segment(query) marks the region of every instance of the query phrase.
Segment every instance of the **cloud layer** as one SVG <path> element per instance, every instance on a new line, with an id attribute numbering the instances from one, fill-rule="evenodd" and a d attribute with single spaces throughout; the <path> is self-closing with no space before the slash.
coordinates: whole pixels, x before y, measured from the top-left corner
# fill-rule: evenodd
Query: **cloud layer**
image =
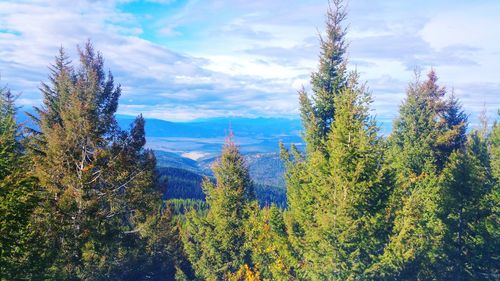
<path id="1" fill-rule="evenodd" d="M 297 117 L 298 107 L 296 90 L 303 85 L 307 86 L 310 72 L 316 68 L 318 52 L 317 33 L 322 31 L 327 0 L 253 1 L 198 1 L 194 0 L 180 1 L 133 1 L 129 0 L 99 1 L 88 0 L 68 1 L 0 1 L 0 63 L 1 83 L 7 83 L 12 90 L 23 93 L 18 102 L 28 106 L 40 103 L 39 83 L 46 80 L 49 65 L 61 44 L 74 56 L 76 45 L 91 39 L 106 59 L 106 66 L 113 72 L 116 81 L 123 85 L 123 93 L 119 111 L 123 114 L 143 113 L 147 116 L 171 120 L 181 120 L 228 115 Z M 416 1 L 380 1 L 356 0 L 349 3 L 349 54 L 351 66 L 361 72 L 362 79 L 367 80 L 375 98 L 374 109 L 381 122 L 395 117 L 413 70 L 417 67 L 425 71 L 432 67 L 437 70 L 443 84 L 455 90 L 468 112 L 474 115 L 486 104 L 492 116 L 500 104 L 500 29 L 500 2 L 491 0 L 473 1 L 436 1 L 423 3 Z"/>

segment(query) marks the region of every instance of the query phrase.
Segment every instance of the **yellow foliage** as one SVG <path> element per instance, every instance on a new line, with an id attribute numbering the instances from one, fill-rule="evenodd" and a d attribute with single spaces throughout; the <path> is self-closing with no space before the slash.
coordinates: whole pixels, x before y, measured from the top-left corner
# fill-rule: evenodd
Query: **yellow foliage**
<path id="1" fill-rule="evenodd" d="M 245 265 L 241 266 L 239 270 L 237 272 L 233 273 L 228 273 L 227 278 L 228 281 L 260 281 L 260 273 L 257 271 L 253 272 L 251 268 L 250 269 L 246 263 Z"/>

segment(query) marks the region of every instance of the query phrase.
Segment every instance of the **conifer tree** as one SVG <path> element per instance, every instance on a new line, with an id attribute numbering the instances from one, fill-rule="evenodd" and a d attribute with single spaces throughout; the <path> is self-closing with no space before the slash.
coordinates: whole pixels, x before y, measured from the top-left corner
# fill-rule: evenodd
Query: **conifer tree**
<path id="1" fill-rule="evenodd" d="M 494 205 L 492 189 L 493 180 L 488 170 L 489 163 L 481 161 L 477 152 L 479 147 L 486 148 L 486 139 L 480 137 L 477 131 L 470 135 L 467 145 L 464 149 L 453 151 L 441 176 L 442 186 L 442 204 L 441 215 L 446 227 L 446 232 L 444 244 L 445 259 L 438 261 L 441 279 L 466 280 L 475 280 L 482 279 L 486 276 L 493 276 L 496 269 L 495 261 L 498 256 L 494 249 L 498 249 L 500 237 L 493 232 L 488 224 L 488 218 L 495 215 Z"/>
<path id="2" fill-rule="evenodd" d="M 382 142 L 378 136 L 378 128 L 369 113 L 371 101 L 371 95 L 366 91 L 365 86 L 358 83 L 358 77 L 356 73 L 352 73 L 344 90 L 335 98 L 336 110 L 326 149 L 330 155 L 327 164 L 326 184 L 317 188 L 317 200 L 318 210 L 315 215 L 316 229 L 310 230 L 313 242 L 318 237 L 318 241 L 314 243 L 312 269 L 317 278 L 332 278 L 337 280 L 356 279 L 364 278 L 364 271 L 372 261 L 372 257 L 381 246 L 381 241 L 377 241 L 377 237 L 384 228 L 381 224 L 381 216 L 386 203 L 385 174 L 381 169 L 383 156 Z"/>
<path id="3" fill-rule="evenodd" d="M 271 207 L 265 207 L 250 217 L 249 226 L 247 230 L 252 251 L 251 254 L 254 269 L 258 271 L 262 279 L 267 280 L 291 280 L 296 278 L 295 270 L 297 263 L 293 249 L 288 239 L 288 230 L 283 217 L 283 211 L 273 204 Z"/>
<path id="4" fill-rule="evenodd" d="M 134 122 L 129 132 L 119 129 L 114 115 L 117 109 L 121 89 L 114 86 L 113 75 L 104 73 L 102 56 L 94 51 L 90 41 L 79 51 L 80 65 L 75 71 L 62 49 L 51 69 L 50 82 L 41 86 L 45 106 L 36 109 L 38 115 L 35 119 L 40 132 L 34 132 L 30 140 L 30 153 L 34 166 L 34 173 L 44 191 L 43 207 L 38 211 L 47 217 L 40 221 L 40 228 L 45 231 L 47 240 L 52 244 L 53 264 L 49 269 L 50 278 L 72 280 L 131 279 L 153 278 L 150 272 L 141 271 L 150 258 L 145 252 L 148 222 L 161 205 L 160 194 L 154 189 L 155 175 L 155 158 L 151 151 L 144 150 L 144 119 L 140 115 Z"/>
<path id="5" fill-rule="evenodd" d="M 491 173 L 496 182 L 500 184 L 500 123 L 495 122 L 492 127 L 491 133 L 488 137 L 488 150 L 489 158 L 491 162 Z M 500 116 L 500 109 L 496 115 Z"/>
<path id="6" fill-rule="evenodd" d="M 301 116 L 304 129 L 304 138 L 308 148 L 308 153 L 318 149 L 322 150 L 333 121 L 334 121 L 335 103 L 334 99 L 342 90 L 346 86 L 348 73 L 346 69 L 347 63 L 345 56 L 347 45 L 345 41 L 346 30 L 343 23 L 347 14 L 345 4 L 343 0 L 330 0 L 326 16 L 326 25 L 325 36 L 320 36 L 320 53 L 318 70 L 311 75 L 311 83 L 313 94 L 310 99 L 305 90 L 299 91 L 299 97 Z"/>
<path id="7" fill-rule="evenodd" d="M 381 142 L 377 135 L 378 129 L 369 114 L 370 96 L 363 85 L 359 85 L 357 73 L 352 73 L 344 88 L 334 99 L 336 107 L 334 118 L 325 147 L 326 154 L 316 151 L 308 155 L 306 160 L 298 163 L 306 180 L 297 183 L 301 196 L 289 197 L 290 214 L 295 222 L 290 227 L 296 229 L 298 233 L 292 233 L 292 241 L 298 242 L 297 246 L 302 255 L 301 277 L 308 279 L 326 279 L 343 280 L 351 278 L 363 278 L 365 269 L 371 263 L 372 257 L 380 246 L 380 242 L 375 237 L 383 228 L 381 224 L 381 213 L 385 206 L 384 172 L 380 169 L 383 157 Z"/>
<path id="8" fill-rule="evenodd" d="M 326 36 L 320 36 L 320 53 L 318 70 L 311 75 L 312 94 L 310 98 L 304 89 L 299 92 L 299 100 L 302 123 L 304 128 L 303 137 L 306 144 L 306 156 L 302 155 L 293 145 L 290 152 L 281 144 L 281 155 L 286 167 L 287 196 L 288 210 L 285 218 L 288 224 L 290 242 L 294 245 L 296 255 L 301 256 L 309 246 L 303 244 L 306 228 L 310 228 L 310 224 L 315 220 L 314 215 L 317 211 L 316 196 L 316 191 L 313 186 L 323 186 L 326 182 L 317 182 L 313 185 L 309 184 L 313 181 L 322 181 L 324 173 L 328 173 L 327 168 L 329 153 L 326 147 L 328 136 L 334 121 L 336 108 L 335 97 L 341 93 L 346 86 L 348 80 L 346 53 L 347 44 L 345 40 L 346 30 L 343 24 L 347 14 L 344 1 L 340 0 L 330 1 L 326 16 Z"/>
<path id="9" fill-rule="evenodd" d="M 463 113 L 457 100 L 453 97 L 445 101 L 445 89 L 437 85 L 437 77 L 434 71 L 430 71 L 427 81 L 420 81 L 418 75 L 415 83 L 409 85 L 406 99 L 400 108 L 400 117 L 395 121 L 393 132 L 389 139 L 390 144 L 387 160 L 387 168 L 392 175 L 393 187 L 389 201 L 387 221 L 392 233 L 380 259 L 370 270 L 380 277 L 404 279 L 427 279 L 438 278 L 439 270 L 435 268 L 437 261 L 445 257 L 443 246 L 446 232 L 446 225 L 440 214 L 442 207 L 442 188 L 439 179 L 443 168 L 446 164 L 451 153 L 456 150 L 463 148 L 465 141 L 465 130 L 468 118 Z"/>
<path id="10" fill-rule="evenodd" d="M 488 248 L 490 255 L 487 263 L 485 262 L 486 267 L 490 272 L 491 276 L 498 276 L 500 273 L 498 268 L 500 268 L 499 263 L 500 258 L 497 249 L 500 248 L 500 170 L 500 124 L 496 121 L 493 126 L 492 131 L 488 139 L 489 147 L 490 170 L 493 180 L 492 189 L 486 197 L 483 204 L 485 209 L 490 210 L 484 222 L 484 227 L 486 230 L 487 234 L 491 239 L 482 244 Z M 500 115 L 500 109 L 496 115 Z"/>
<path id="11" fill-rule="evenodd" d="M 36 187 L 36 181 L 27 170 L 29 163 L 24 154 L 24 149 L 19 140 L 20 136 L 19 126 L 16 122 L 15 96 L 8 90 L 0 87 L 0 280 L 18 280 L 41 279 L 44 265 L 43 246 L 38 239 L 36 230 L 32 228 L 32 214 L 38 199 Z"/>
<path id="12" fill-rule="evenodd" d="M 229 274 L 237 272 L 243 265 L 251 265 L 251 252 L 248 245 L 247 229 L 250 215 L 259 208 L 255 200 L 254 191 L 247 167 L 231 136 L 226 141 L 220 159 L 214 164 L 213 169 L 215 180 L 215 184 L 208 179 L 204 181 L 203 186 L 209 208 L 207 215 L 199 218 L 193 210 L 187 217 L 185 234 L 183 238 L 186 252 L 191 263 L 197 275 L 201 278 L 211 280 L 222 280 Z"/>
<path id="13" fill-rule="evenodd" d="M 332 279 L 361 278 L 379 244 L 372 236 L 379 235 L 382 228 L 380 221 L 381 212 L 384 208 L 384 172 L 380 170 L 383 157 L 383 151 L 381 142 L 377 135 L 378 130 L 373 120 L 369 115 L 369 106 L 371 99 L 364 86 L 358 83 L 357 73 L 348 74 L 346 69 L 347 63 L 345 58 L 346 46 L 344 39 L 346 30 L 341 26 L 346 14 L 342 1 L 333 1 L 327 13 L 326 32 L 328 37 L 321 40 L 320 66 L 318 72 L 313 73 L 311 81 L 314 95 L 310 101 L 304 91 L 300 93 L 300 103 L 303 123 L 305 129 L 306 155 L 302 156 L 293 146 L 290 154 L 282 145 L 282 157 L 286 164 L 287 195 L 289 208 L 286 215 L 290 239 L 298 256 L 300 267 L 298 271 L 299 278 L 312 279 Z"/>

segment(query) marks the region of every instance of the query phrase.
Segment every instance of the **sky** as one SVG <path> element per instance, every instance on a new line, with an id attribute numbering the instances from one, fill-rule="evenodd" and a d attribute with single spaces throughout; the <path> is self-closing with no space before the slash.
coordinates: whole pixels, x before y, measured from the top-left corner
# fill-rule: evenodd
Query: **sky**
<path id="1" fill-rule="evenodd" d="M 227 116 L 298 118 L 298 88 L 309 86 L 310 73 L 316 69 L 319 52 L 318 34 L 323 32 L 328 0 L 145 0 L 141 1 L 125 0 L 99 1 L 95 0 L 49 1 L 0 0 L 0 85 L 7 85 L 13 92 L 20 93 L 18 104 L 26 107 L 41 104 L 40 83 L 47 80 L 48 68 L 61 45 L 76 61 L 76 46 L 90 39 L 105 58 L 105 67 L 111 71 L 123 90 L 119 110 L 120 114 L 134 115 L 142 113 L 147 117 L 178 121 Z M 359 71 L 361 80 L 366 81 L 374 99 L 373 114 L 383 123 L 395 118 L 409 82 L 413 79 L 415 70 L 425 73 L 433 68 L 440 78 L 439 82 L 460 99 L 473 124 L 478 113 L 485 107 L 491 120 L 495 119 L 500 101 L 500 0 L 407 0 L 351 0 L 348 4 L 348 54 L 350 68 Z"/>

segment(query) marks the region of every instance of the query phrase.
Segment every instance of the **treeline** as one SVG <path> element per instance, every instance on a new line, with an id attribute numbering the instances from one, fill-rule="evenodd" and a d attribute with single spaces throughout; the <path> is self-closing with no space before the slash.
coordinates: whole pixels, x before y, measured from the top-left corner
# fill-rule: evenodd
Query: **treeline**
<path id="1" fill-rule="evenodd" d="M 207 177 L 211 180 L 215 180 L 210 176 L 204 176 L 188 170 L 170 167 L 157 167 L 156 171 L 159 187 L 167 187 L 163 197 L 173 203 L 173 199 L 180 199 L 175 201 L 179 203 L 181 199 L 184 199 L 187 205 L 198 200 L 205 200 L 205 194 L 202 187 L 204 178 Z M 274 204 L 282 208 L 286 206 L 286 188 L 279 186 L 274 186 L 253 182 L 257 199 L 261 207 L 273 205 Z"/>
<path id="2" fill-rule="evenodd" d="M 201 187 L 204 177 L 194 172 L 184 169 L 175 168 L 171 167 L 157 167 L 157 173 L 159 185 L 167 187 L 166 189 L 165 196 L 166 199 L 192 199 L 205 200 L 205 195 Z"/>
<path id="3" fill-rule="evenodd" d="M 207 209 L 209 208 L 207 203 L 203 200 L 195 199 L 180 199 L 174 198 L 176 199 L 170 199 L 165 202 L 170 208 L 173 214 L 176 215 L 182 216 L 189 212 L 194 210 L 200 214 L 206 213 Z"/>
<path id="4" fill-rule="evenodd" d="M 457 99 L 438 84 L 435 71 L 411 81 L 389 137 L 381 137 L 375 119 L 370 114 L 371 95 L 355 71 L 348 71 L 344 22 L 346 15 L 342 0 L 333 0 L 327 14 L 325 35 L 320 38 L 321 50 L 318 70 L 311 75 L 312 94 L 300 91 L 300 105 L 306 152 L 281 145 L 281 156 L 286 165 L 287 208 L 259 207 L 246 163 L 229 135 L 219 159 L 213 167 L 214 178 L 202 181 L 206 201 L 162 203 L 154 155 L 145 148 L 144 121 L 140 115 L 127 132 L 119 129 L 114 118 L 120 93 L 111 75 L 104 73 L 102 57 L 87 43 L 80 51 L 80 65 L 75 69 L 61 50 L 52 68 L 49 82 L 41 87 L 44 103 L 33 117 L 39 129 L 22 133 L 15 121 L 14 97 L 8 90 L 2 90 L 0 108 L 0 279 L 5 280 L 407 280 L 499 280 L 500 125 L 484 126 L 476 130 L 468 128 L 468 118 Z"/>

